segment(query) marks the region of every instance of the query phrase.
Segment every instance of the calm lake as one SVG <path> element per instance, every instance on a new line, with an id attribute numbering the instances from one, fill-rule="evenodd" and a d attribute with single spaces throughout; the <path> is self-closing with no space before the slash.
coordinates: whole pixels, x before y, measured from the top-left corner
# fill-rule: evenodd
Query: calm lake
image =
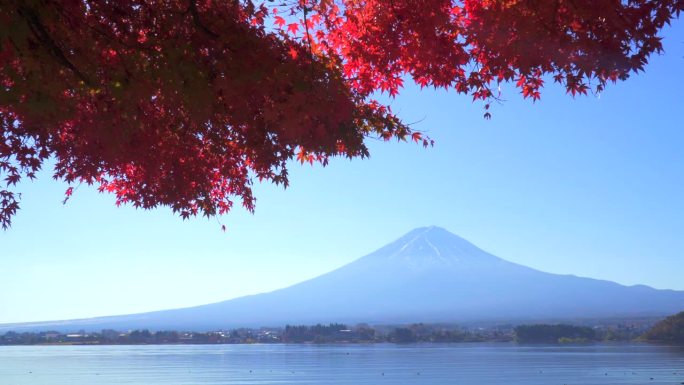
<path id="1" fill-rule="evenodd" d="M 428 344 L 408 345 L 373 344 L 369 345 L 171 345 L 149 346 L 0 346 L 0 385 L 55 385 L 138 384 L 142 385 L 269 384 L 349 384 L 447 384 L 451 385 L 528 384 L 550 385 L 557 384 L 680 384 L 684 382 L 684 348 L 635 344 L 614 344 L 559 346 L 523 346 L 511 344 Z"/>

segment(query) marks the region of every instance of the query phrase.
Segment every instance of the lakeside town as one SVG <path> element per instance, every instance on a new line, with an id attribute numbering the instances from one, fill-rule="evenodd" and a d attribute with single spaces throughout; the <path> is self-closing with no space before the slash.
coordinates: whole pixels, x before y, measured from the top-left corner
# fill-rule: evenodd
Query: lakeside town
<path id="1" fill-rule="evenodd" d="M 397 343 L 502 342 L 535 343 L 579 343 L 603 341 L 632 341 L 640 338 L 654 326 L 657 322 L 644 320 L 640 322 L 605 324 L 590 326 L 579 326 L 562 324 L 506 325 L 479 327 L 463 327 L 454 325 L 432 324 L 388 325 L 372 326 L 365 324 L 351 326 L 340 323 L 309 325 L 289 325 L 279 328 L 242 328 L 204 332 L 178 331 L 160 331 L 140 330 L 120 331 L 109 329 L 93 332 L 79 331 L 67 333 L 54 331 L 30 332 L 8 332 L 0 336 L 0 345 L 119 345 L 152 344 L 221 344 L 284 343 Z"/>

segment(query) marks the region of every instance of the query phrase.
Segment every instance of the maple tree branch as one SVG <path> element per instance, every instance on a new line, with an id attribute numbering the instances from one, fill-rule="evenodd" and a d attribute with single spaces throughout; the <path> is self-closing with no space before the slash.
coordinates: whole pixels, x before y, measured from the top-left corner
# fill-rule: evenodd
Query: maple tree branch
<path id="1" fill-rule="evenodd" d="M 205 33 L 211 37 L 215 39 L 219 38 L 219 35 L 212 31 L 206 26 L 202 23 L 197 6 L 196 0 L 190 0 L 188 10 L 192 16 L 195 26 Z"/>
<path id="2" fill-rule="evenodd" d="M 110 35 L 108 32 L 104 31 L 97 27 L 92 25 L 88 25 L 88 28 L 94 32 L 108 41 L 108 42 L 118 44 L 126 48 L 130 49 L 141 50 L 153 53 L 157 52 L 153 47 L 149 47 L 142 43 L 135 44 L 131 44 L 127 43 L 124 39 L 118 39 Z"/>
<path id="3" fill-rule="evenodd" d="M 90 86 L 92 84 L 87 77 L 72 63 L 68 59 L 61 49 L 52 38 L 47 30 L 40 20 L 36 12 L 31 8 L 24 6 L 20 6 L 18 9 L 18 14 L 26 20 L 34 36 L 48 49 L 50 53 L 59 63 L 73 72 L 75 76 L 85 83 L 85 84 Z"/>
<path id="4" fill-rule="evenodd" d="M 313 58 L 313 48 L 311 36 L 309 31 L 308 14 L 308 9 L 305 4 L 303 8 L 303 14 L 306 34 L 309 47 L 309 52 L 312 58 Z"/>

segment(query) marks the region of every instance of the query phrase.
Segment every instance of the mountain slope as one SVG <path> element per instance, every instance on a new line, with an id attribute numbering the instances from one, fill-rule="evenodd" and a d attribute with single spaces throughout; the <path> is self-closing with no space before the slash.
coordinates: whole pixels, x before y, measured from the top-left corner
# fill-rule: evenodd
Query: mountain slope
<path id="1" fill-rule="evenodd" d="M 157 329 L 205 330 L 242 326 L 279 326 L 288 323 L 345 322 L 389 323 L 394 322 L 460 322 L 478 320 L 525 320 L 643 316 L 659 316 L 684 310 L 684 291 L 658 290 L 644 286 L 627 287 L 611 282 L 566 275 L 549 274 L 503 260 L 480 249 L 465 240 L 438 227 L 416 229 L 384 247 L 347 265 L 313 279 L 279 290 L 196 307 L 132 315 L 70 321 L 28 324 L 21 327 L 64 330 L 113 328 L 118 329 L 144 328 Z M 0 324 L 0 330 L 9 328 Z"/>

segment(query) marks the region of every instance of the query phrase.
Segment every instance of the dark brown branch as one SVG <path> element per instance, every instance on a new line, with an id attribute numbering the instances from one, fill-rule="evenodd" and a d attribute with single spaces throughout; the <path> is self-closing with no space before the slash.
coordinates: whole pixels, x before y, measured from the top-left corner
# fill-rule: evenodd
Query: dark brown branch
<path id="1" fill-rule="evenodd" d="M 33 34 L 38 40 L 61 65 L 67 68 L 79 79 L 87 85 L 91 85 L 91 83 L 87 77 L 72 63 L 68 59 L 61 49 L 52 38 L 34 10 L 25 6 L 20 6 L 18 10 L 19 15 L 23 17 L 27 22 Z"/>
<path id="2" fill-rule="evenodd" d="M 309 47 L 309 52 L 311 57 L 313 58 L 313 48 L 312 41 L 309 29 L 308 15 L 308 11 L 309 11 L 306 5 L 306 3 L 303 7 L 303 14 L 304 18 L 305 30 Z"/>
<path id="3" fill-rule="evenodd" d="M 190 0 L 189 8 L 188 9 L 192 16 L 195 26 L 208 35 L 215 39 L 219 38 L 219 35 L 212 31 L 202 23 L 197 6 L 196 1 L 194 0 Z"/>

